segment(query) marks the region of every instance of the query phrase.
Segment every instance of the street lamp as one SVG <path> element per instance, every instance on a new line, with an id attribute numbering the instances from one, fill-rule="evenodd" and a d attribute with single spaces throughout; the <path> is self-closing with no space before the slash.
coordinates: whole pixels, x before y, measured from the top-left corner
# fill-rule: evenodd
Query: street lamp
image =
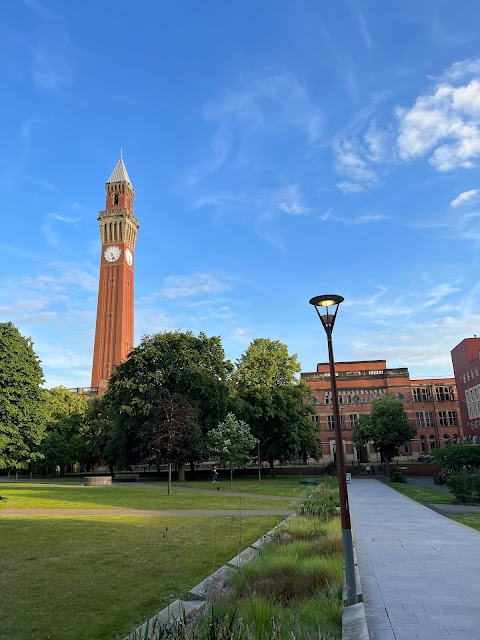
<path id="1" fill-rule="evenodd" d="M 345 459 L 341 426 L 332 341 L 332 332 L 340 303 L 345 299 L 341 296 L 329 294 L 317 296 L 311 299 L 309 303 L 314 306 L 327 335 L 331 385 L 331 389 L 336 449 L 336 457 L 340 502 L 342 533 L 348 605 L 357 604 L 357 592 L 350 517 L 345 465 Z M 319 307 L 324 307 L 325 313 L 320 313 Z M 329 309 L 334 306 L 334 313 Z"/>

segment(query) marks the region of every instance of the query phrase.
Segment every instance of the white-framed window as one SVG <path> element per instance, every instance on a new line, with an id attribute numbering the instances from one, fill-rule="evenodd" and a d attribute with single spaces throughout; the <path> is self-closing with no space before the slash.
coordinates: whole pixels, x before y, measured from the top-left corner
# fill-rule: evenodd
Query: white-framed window
<path id="1" fill-rule="evenodd" d="M 349 419 L 350 417 L 350 423 L 351 429 L 352 429 L 358 426 L 358 424 L 359 414 L 350 414 Z"/>
<path id="2" fill-rule="evenodd" d="M 329 414 L 331 415 L 327 415 L 327 426 L 328 430 L 334 430 L 334 420 L 333 415 Z"/>
<path id="3" fill-rule="evenodd" d="M 425 427 L 425 425 L 424 412 L 417 412 L 415 413 L 416 425 L 418 427 Z"/>
<path id="4" fill-rule="evenodd" d="M 440 386 L 435 388 L 435 400 L 438 402 L 450 401 L 454 401 L 454 392 L 453 387 L 449 386 Z"/>
<path id="5" fill-rule="evenodd" d="M 426 387 L 418 387 L 413 389 L 413 402 L 432 402 L 432 396 L 430 388 Z"/>

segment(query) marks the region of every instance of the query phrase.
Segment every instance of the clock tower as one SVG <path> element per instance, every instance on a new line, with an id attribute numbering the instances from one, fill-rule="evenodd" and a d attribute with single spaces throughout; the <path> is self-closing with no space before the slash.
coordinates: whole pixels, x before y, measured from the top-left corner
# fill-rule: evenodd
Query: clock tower
<path id="1" fill-rule="evenodd" d="M 98 395 L 102 395 L 107 390 L 107 382 L 115 367 L 123 361 L 133 346 L 134 326 L 134 251 L 139 225 L 133 214 L 133 203 L 135 192 L 132 186 L 121 154 L 118 162 L 105 186 L 106 192 L 106 203 L 105 210 L 100 212 L 98 217 L 102 246 L 101 255 L 96 325 L 91 386 L 98 387 Z"/>

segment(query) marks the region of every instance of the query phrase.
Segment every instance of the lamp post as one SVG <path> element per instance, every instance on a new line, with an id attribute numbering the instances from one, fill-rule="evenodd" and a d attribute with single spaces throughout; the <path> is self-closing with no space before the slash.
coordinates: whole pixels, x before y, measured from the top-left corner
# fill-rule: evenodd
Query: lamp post
<path id="1" fill-rule="evenodd" d="M 345 299 L 341 296 L 328 294 L 317 296 L 311 299 L 309 303 L 314 306 L 327 336 L 330 372 L 334 428 L 336 447 L 336 459 L 339 490 L 342 533 L 348 605 L 357 604 L 357 595 L 351 526 L 346 478 L 345 459 L 343 445 L 335 370 L 332 340 L 332 333 L 339 305 Z M 335 307 L 334 313 L 329 312 L 329 307 Z M 319 307 L 323 307 L 326 313 L 320 313 Z"/>

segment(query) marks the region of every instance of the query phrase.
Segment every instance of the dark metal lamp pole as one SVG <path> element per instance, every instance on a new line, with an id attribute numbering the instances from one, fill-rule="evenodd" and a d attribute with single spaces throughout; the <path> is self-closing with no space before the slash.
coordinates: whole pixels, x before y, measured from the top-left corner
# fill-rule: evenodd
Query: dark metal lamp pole
<path id="1" fill-rule="evenodd" d="M 339 490 L 342 533 L 348 605 L 357 604 L 357 592 L 350 516 L 344 452 L 340 418 L 332 339 L 332 333 L 339 305 L 345 299 L 341 296 L 328 294 L 314 297 L 309 301 L 315 308 L 327 335 L 331 384 L 332 402 L 336 448 L 336 459 Z M 318 307 L 324 307 L 326 314 L 321 314 Z M 329 307 L 335 307 L 334 313 L 329 312 Z"/>

